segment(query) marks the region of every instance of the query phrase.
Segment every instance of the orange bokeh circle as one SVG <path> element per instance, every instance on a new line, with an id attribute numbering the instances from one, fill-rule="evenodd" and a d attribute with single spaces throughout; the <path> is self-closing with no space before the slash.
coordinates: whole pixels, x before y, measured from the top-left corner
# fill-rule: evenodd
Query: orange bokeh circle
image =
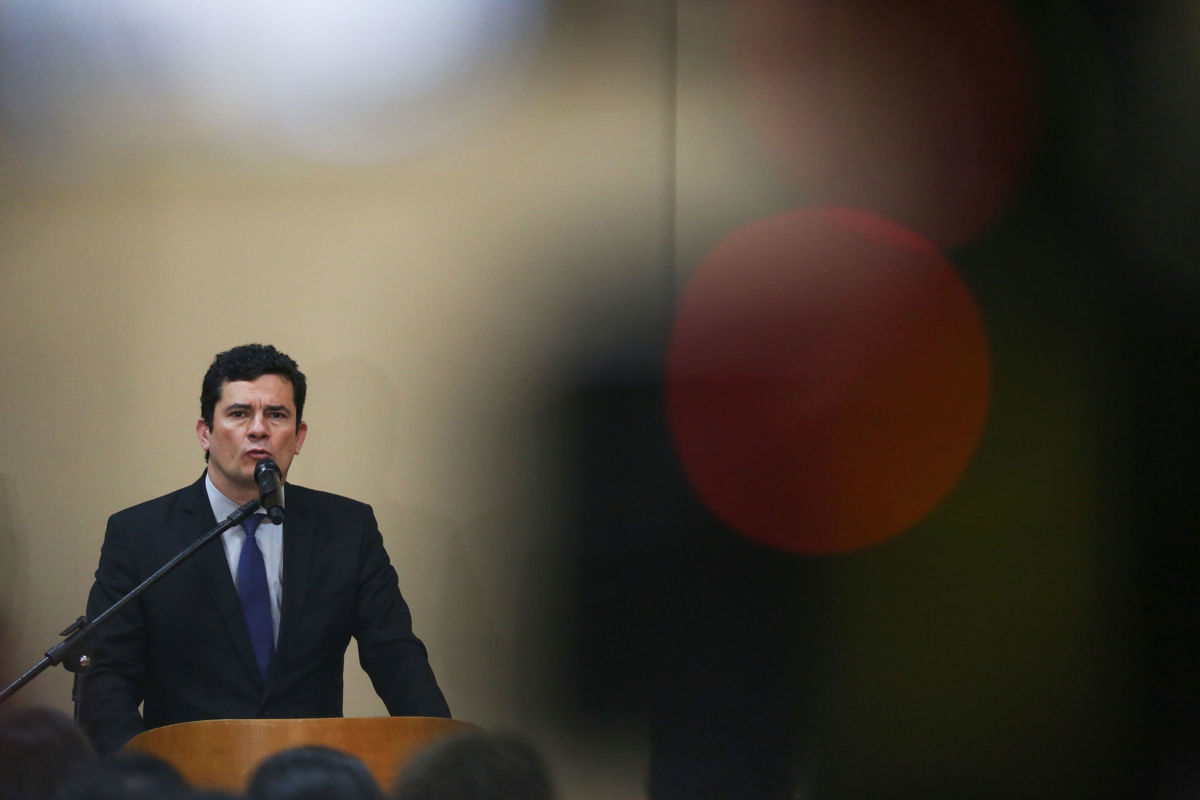
<path id="1" fill-rule="evenodd" d="M 851 209 L 811 209 L 784 213 L 739 229 L 718 245 L 695 270 L 679 302 L 666 358 L 665 393 L 672 436 L 686 473 L 703 502 L 728 525 L 753 540 L 795 553 L 833 553 L 866 547 L 902 531 L 933 509 L 956 483 L 977 446 L 985 423 L 990 387 L 990 362 L 983 324 L 971 295 L 952 267 L 929 242 L 888 220 Z"/>

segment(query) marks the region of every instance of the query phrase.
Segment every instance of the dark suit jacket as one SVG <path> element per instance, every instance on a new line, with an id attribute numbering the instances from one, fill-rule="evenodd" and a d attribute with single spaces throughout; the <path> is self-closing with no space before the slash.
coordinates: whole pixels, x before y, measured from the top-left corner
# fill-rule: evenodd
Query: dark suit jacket
<path id="1" fill-rule="evenodd" d="M 152 727 L 200 719 L 337 717 L 342 715 L 343 659 L 351 635 L 357 639 L 361 663 L 391 715 L 449 716 L 449 710 L 428 663 L 426 649 L 412 631 L 410 613 L 402 597 L 371 508 L 351 499 L 287 484 L 284 528 L 282 609 L 275 657 L 267 680 L 260 678 L 223 547 L 218 536 L 97 629 L 102 648 L 96 668 L 83 681 L 79 718 L 101 751 L 115 750 L 135 734 Z M 202 478 L 190 486 L 120 512 L 110 517 L 87 611 L 91 620 L 177 553 L 216 525 Z"/>

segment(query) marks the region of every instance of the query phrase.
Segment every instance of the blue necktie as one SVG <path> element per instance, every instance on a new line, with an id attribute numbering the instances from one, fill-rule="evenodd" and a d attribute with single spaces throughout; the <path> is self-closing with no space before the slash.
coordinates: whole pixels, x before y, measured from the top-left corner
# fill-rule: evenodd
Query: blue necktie
<path id="1" fill-rule="evenodd" d="M 254 655 L 264 681 L 267 677 L 273 653 L 273 626 L 270 605 L 270 599 L 264 558 L 255 536 L 258 525 L 265 518 L 261 513 L 244 519 L 242 525 L 246 533 L 237 567 L 237 578 L 238 592 Z"/>

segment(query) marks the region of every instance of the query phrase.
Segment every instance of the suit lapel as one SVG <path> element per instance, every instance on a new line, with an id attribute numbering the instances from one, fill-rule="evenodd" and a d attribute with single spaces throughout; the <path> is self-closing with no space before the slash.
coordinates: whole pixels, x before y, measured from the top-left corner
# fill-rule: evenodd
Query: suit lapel
<path id="1" fill-rule="evenodd" d="M 197 571 L 199 580 L 203 583 L 220 618 L 226 626 L 243 667 L 261 692 L 263 683 L 254 656 L 224 547 L 219 537 L 195 552 L 188 566 Z M 207 494 L 203 477 L 193 487 L 182 506 L 188 520 L 182 534 L 185 546 L 200 538 L 217 525 Z"/>
<path id="2" fill-rule="evenodd" d="M 312 562 L 313 544 L 316 531 L 316 520 L 309 511 L 304 488 L 287 484 L 285 491 L 285 512 L 283 546 L 282 605 L 279 635 L 272 670 L 272 674 L 286 668 L 294 640 L 301 634 L 300 627 Z"/>

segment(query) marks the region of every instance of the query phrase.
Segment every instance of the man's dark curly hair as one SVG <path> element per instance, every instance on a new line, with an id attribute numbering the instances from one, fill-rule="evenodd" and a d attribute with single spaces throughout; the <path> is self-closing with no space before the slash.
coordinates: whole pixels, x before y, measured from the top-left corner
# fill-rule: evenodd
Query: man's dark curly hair
<path id="1" fill-rule="evenodd" d="M 210 432 L 213 428 L 215 409 L 220 398 L 224 383 L 231 381 L 252 381 L 266 374 L 278 375 L 291 382 L 296 410 L 296 425 L 298 430 L 301 423 L 306 393 L 306 379 L 294 360 L 271 345 L 247 344 L 217 354 L 203 379 L 201 395 L 201 415 Z"/>

